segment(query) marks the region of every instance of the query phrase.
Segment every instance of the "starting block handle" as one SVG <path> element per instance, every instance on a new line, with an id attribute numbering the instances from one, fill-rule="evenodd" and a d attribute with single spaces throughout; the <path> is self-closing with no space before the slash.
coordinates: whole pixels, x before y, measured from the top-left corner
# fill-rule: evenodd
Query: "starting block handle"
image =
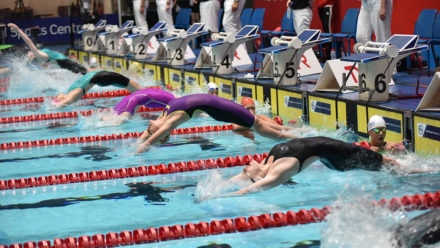
<path id="1" fill-rule="evenodd" d="M 150 32 L 149 31 L 147 27 L 135 27 L 132 29 L 132 33 L 137 34 L 146 35 Z"/>
<path id="2" fill-rule="evenodd" d="M 233 43 L 234 43 L 236 39 L 235 38 L 235 34 L 231 33 L 221 32 L 219 33 L 214 33 L 211 35 L 211 39 L 214 40 L 222 40 L 226 42 Z"/>
<path id="3" fill-rule="evenodd" d="M 271 40 L 271 45 L 274 46 L 278 46 L 282 44 L 287 45 L 287 46 L 292 48 L 297 49 L 301 48 L 303 44 L 301 40 L 297 37 L 286 36 L 283 36 L 279 37 L 273 37 Z"/>
<path id="4" fill-rule="evenodd" d="M 357 43 L 353 46 L 353 50 L 357 53 L 364 53 L 368 52 L 381 54 L 382 55 L 386 55 L 392 58 L 394 58 L 398 56 L 399 50 L 396 45 L 390 45 L 389 43 L 371 42 L 367 42 L 365 45 L 361 43 Z"/>
<path id="5" fill-rule="evenodd" d="M 368 41 L 367 40 L 366 45 L 373 47 L 384 47 L 390 45 L 390 43 L 384 42 L 383 42 Z"/>
<path id="6" fill-rule="evenodd" d="M 167 36 L 173 36 L 181 38 L 186 38 L 187 36 L 187 34 L 185 30 L 183 29 L 175 29 L 171 30 L 167 30 Z"/>
<path id="7" fill-rule="evenodd" d="M 94 31 L 95 29 L 95 28 L 94 24 L 86 24 L 82 25 L 82 30 L 85 31 Z"/>
<path id="8" fill-rule="evenodd" d="M 105 31 L 109 33 L 117 33 L 119 31 L 119 27 L 116 25 L 108 25 L 105 27 Z"/>

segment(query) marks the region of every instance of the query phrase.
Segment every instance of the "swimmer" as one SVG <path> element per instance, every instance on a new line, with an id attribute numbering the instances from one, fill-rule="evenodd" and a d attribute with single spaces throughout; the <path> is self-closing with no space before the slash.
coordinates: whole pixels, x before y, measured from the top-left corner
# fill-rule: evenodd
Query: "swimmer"
<path id="1" fill-rule="evenodd" d="M 56 63 L 60 68 L 66 69 L 75 73 L 85 74 L 89 71 L 85 67 L 74 61 L 70 59 L 62 53 L 49 49 L 45 48 L 40 50 L 36 46 L 32 41 L 16 24 L 12 23 L 8 23 L 8 27 L 19 35 L 27 45 L 31 51 L 27 55 L 30 60 L 36 59 L 41 62 L 47 63 L 52 61 Z"/>
<path id="2" fill-rule="evenodd" d="M 276 124 L 268 123 L 259 117 L 254 115 L 240 105 L 230 100 L 207 94 L 193 94 L 174 99 L 169 102 L 166 109 L 158 119 L 150 121 L 148 128 L 144 132 L 139 139 L 140 145 L 137 152 L 143 152 L 149 149 L 151 145 L 158 143 L 163 144 L 167 142 L 172 131 L 174 129 L 192 118 L 195 112 L 201 111 L 206 113 L 217 121 L 232 123 L 249 128 L 258 132 L 263 136 L 275 139 L 284 139 L 297 137 L 295 135 L 283 132 L 283 130 L 290 130 L 292 128 Z"/>
<path id="3" fill-rule="evenodd" d="M 401 224 L 395 229 L 392 236 L 392 240 L 396 240 L 397 244 L 393 247 L 397 248 L 428 247 L 438 247 L 440 243 L 440 208 L 429 210 L 428 211 L 411 219 L 409 222 Z M 293 245 L 292 248 L 314 248 L 321 247 L 321 240 L 304 240 Z M 437 246 L 431 246 L 436 244 Z"/>
<path id="4" fill-rule="evenodd" d="M 62 108 L 67 106 L 79 100 L 95 85 L 103 87 L 111 85 L 118 87 L 125 88 L 131 92 L 133 92 L 142 89 L 142 86 L 126 77 L 120 74 L 115 72 L 105 71 L 100 71 L 98 70 L 89 72 L 74 82 L 69 88 L 67 94 L 62 93 L 57 96 L 53 102 L 56 106 L 56 108 Z"/>
<path id="5" fill-rule="evenodd" d="M 413 247 L 433 247 L 435 246 L 430 246 L 435 244 L 439 245 L 440 241 L 440 208 L 430 210 L 412 219 L 407 223 L 399 225 L 395 231 L 394 236 L 398 243 L 398 247 L 406 248 Z"/>
<path id="6" fill-rule="evenodd" d="M 235 196 L 265 190 L 276 187 L 290 180 L 292 176 L 297 175 L 314 162 L 320 160 L 324 165 L 330 169 L 340 171 L 346 171 L 355 169 L 359 169 L 371 171 L 379 171 L 384 168 L 388 168 L 392 170 L 399 168 L 414 173 L 433 172 L 431 171 L 422 171 L 405 168 L 394 159 L 383 155 L 374 151 L 339 140 L 321 136 L 315 137 L 297 138 L 274 146 L 270 151 L 266 159 L 259 163 L 253 160 L 249 165 L 245 167 L 241 173 L 233 177 L 226 182 L 227 185 L 234 184 L 245 185 L 240 190 L 221 196 L 208 196 L 198 201 L 204 200 L 210 197 L 220 197 Z"/>
<path id="7" fill-rule="evenodd" d="M 114 107 L 114 111 L 118 114 L 118 122 L 123 122 L 129 120 L 135 113 L 137 107 L 142 105 L 147 107 L 154 108 L 158 108 L 165 107 L 169 101 L 175 98 L 174 95 L 166 91 L 159 89 L 142 89 L 136 91 L 125 97 Z"/>
<path id="8" fill-rule="evenodd" d="M 208 84 L 208 94 L 215 95 L 219 96 L 218 95 L 218 88 L 216 84 L 212 82 L 211 82 L 209 83 Z"/>
<path id="9" fill-rule="evenodd" d="M 389 142 L 385 142 L 386 132 L 386 125 L 385 121 L 382 116 L 377 115 L 373 115 L 370 119 L 368 123 L 368 128 L 369 142 L 365 141 L 360 142 L 355 144 L 359 145 L 377 152 L 391 151 L 392 152 L 402 152 L 406 150 L 405 146 L 402 141 L 397 143 Z"/>

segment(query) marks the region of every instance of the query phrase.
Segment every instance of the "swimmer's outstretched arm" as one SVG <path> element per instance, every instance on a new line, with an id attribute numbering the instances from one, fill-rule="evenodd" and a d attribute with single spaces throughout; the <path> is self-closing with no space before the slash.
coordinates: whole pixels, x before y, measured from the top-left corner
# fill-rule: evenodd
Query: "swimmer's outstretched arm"
<path id="1" fill-rule="evenodd" d="M 400 163 L 396 160 L 393 158 L 383 155 L 382 157 L 383 159 L 382 160 L 384 167 L 394 172 L 401 173 L 403 172 L 412 174 L 423 173 L 438 172 L 438 170 L 430 169 L 415 169 L 408 166 Z"/>
<path id="2" fill-rule="evenodd" d="M 32 41 L 16 24 L 12 23 L 8 23 L 8 27 L 9 27 L 16 32 L 20 36 L 30 49 L 34 55 L 35 57 L 36 55 L 37 59 L 44 60 L 48 60 L 49 58 L 48 54 L 45 53 L 39 50 Z"/>
<path id="3" fill-rule="evenodd" d="M 183 111 L 177 111 L 166 117 L 164 122 L 156 132 L 150 133 L 148 129 L 144 131 L 139 140 L 141 143 L 136 153 L 141 153 L 147 151 L 151 146 L 159 141 L 166 139 L 170 135 L 171 131 L 189 119 L 188 115 Z"/>
<path id="4" fill-rule="evenodd" d="M 288 133 L 283 132 L 282 130 L 291 129 L 293 129 L 291 127 L 281 126 L 277 124 L 272 123 L 265 121 L 259 117 L 257 116 L 256 115 L 255 121 L 251 129 L 256 131 L 259 133 L 263 136 L 268 137 L 274 139 L 282 139 L 297 138 L 298 136 Z"/>
<path id="5" fill-rule="evenodd" d="M 82 98 L 83 96 L 83 91 L 81 88 L 77 88 L 75 89 L 74 89 L 65 95 L 64 94 L 60 94 L 63 96 L 61 100 L 60 99 L 58 103 L 56 103 L 56 108 L 63 108 L 68 106 L 76 102 Z"/>
<path id="6" fill-rule="evenodd" d="M 9 73 L 11 70 L 11 68 L 6 67 L 4 68 L 0 68 L 0 75 L 3 74 Z"/>
<path id="7" fill-rule="evenodd" d="M 268 171 L 266 176 L 260 179 L 256 178 L 257 180 L 250 185 L 243 188 L 238 191 L 231 193 L 234 194 L 241 195 L 243 194 L 265 190 L 273 188 L 278 186 L 290 180 L 292 176 L 297 175 L 299 168 L 299 162 L 297 158 L 291 157 L 286 157 L 280 158 L 273 162 L 273 156 L 270 156 L 266 164 L 264 164 L 264 160 L 260 163 L 260 167 L 262 165 L 265 167 L 270 167 L 269 171 Z M 242 173 L 244 177 L 249 176 Z M 248 178 L 249 181 L 251 178 Z"/>
<path id="8" fill-rule="evenodd" d="M 250 175 L 248 175 L 244 172 L 241 173 L 234 176 L 227 181 L 226 184 L 236 183 L 237 181 L 254 180 L 255 182 L 237 191 L 229 193 L 218 195 L 210 195 L 200 199 L 195 199 L 196 202 L 201 202 L 209 199 L 239 196 L 244 194 L 256 192 L 273 188 L 278 186 L 290 180 L 292 176 L 297 175 L 299 168 L 299 160 L 293 157 L 288 157 L 277 159 L 274 163 L 273 156 L 270 156 L 266 164 L 264 160 L 260 163 L 260 166 L 268 166 L 272 168 L 265 177 L 261 178 L 254 178 Z"/>

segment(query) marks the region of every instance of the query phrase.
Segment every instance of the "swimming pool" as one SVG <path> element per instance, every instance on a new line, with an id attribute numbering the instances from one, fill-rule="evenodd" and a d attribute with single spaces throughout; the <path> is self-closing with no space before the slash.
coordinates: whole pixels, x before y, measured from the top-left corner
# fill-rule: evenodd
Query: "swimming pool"
<path id="1" fill-rule="evenodd" d="M 194 202 L 196 195 L 219 191 L 217 186 L 227 178 L 241 171 L 245 161 L 253 157 L 257 159 L 279 142 L 256 135 L 255 142 L 230 131 L 226 125 L 203 115 L 181 125 L 168 144 L 135 156 L 137 134 L 145 129 L 148 120 L 156 117 L 160 111 L 148 111 L 140 113 L 129 123 L 113 127 L 98 120 L 103 113 L 96 110 L 113 107 L 121 97 L 91 97 L 63 110 L 50 110 L 49 96 L 63 87 L 47 90 L 38 82 L 35 91 L 24 92 L 19 82 L 5 94 L 4 99 L 43 97 L 43 102 L 38 99 L 18 102 L 14 104 L 3 102 L 1 109 L 1 132 L 0 213 L 0 244 L 43 244 L 80 246 L 106 244 L 136 246 L 134 238 L 145 247 L 195 247 L 213 244 L 227 244 L 233 247 L 290 247 L 302 240 L 323 240 L 324 247 L 372 247 L 388 242 L 393 226 L 422 212 L 393 211 L 369 203 L 380 200 L 415 195 L 424 199 L 440 197 L 436 192 L 440 190 L 439 173 L 419 175 L 396 175 L 386 172 L 350 171 L 342 173 L 330 170 L 317 162 L 293 179 L 295 183 L 286 184 L 268 191 L 237 197 L 213 199 L 199 203 Z M 397 158 L 401 161 L 422 167 L 437 167 L 437 157 L 420 158 L 414 153 Z M 332 133 L 307 127 L 302 135 L 307 136 L 319 134 L 348 140 L 354 137 L 347 129 Z M 325 223 L 320 218 L 327 210 L 327 206 L 337 206 Z M 294 225 L 294 215 L 303 220 L 303 225 Z M 111 88 L 97 88 L 95 92 L 116 90 Z M 63 114 L 75 112 L 77 117 Z M 80 114 L 92 110 L 88 116 Z M 309 218 L 315 213 L 317 220 Z"/>

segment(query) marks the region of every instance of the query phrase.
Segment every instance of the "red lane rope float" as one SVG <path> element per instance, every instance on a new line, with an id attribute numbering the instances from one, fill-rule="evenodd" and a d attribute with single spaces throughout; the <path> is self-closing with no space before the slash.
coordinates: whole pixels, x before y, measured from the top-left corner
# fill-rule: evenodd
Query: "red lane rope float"
<path id="1" fill-rule="evenodd" d="M 88 116 L 97 111 L 91 110 L 83 110 L 79 111 L 65 112 L 60 112 L 43 114 L 39 114 L 23 116 L 18 116 L 4 117 L 0 118 L 0 124 L 14 123 L 27 122 L 38 121 L 58 119 L 77 118 L 79 113 L 83 116 Z M 145 106 L 140 106 L 136 112 L 149 112 L 160 111 L 165 108 L 149 108 Z M 111 111 L 110 107 L 105 109 L 100 109 L 99 112 L 109 112 Z"/>
<path id="2" fill-rule="evenodd" d="M 219 168 L 226 168 L 248 164 L 252 159 L 260 162 L 267 156 L 267 152 L 262 154 L 258 154 L 232 157 L 232 156 L 222 158 L 191 161 L 184 162 L 182 161 L 165 164 L 165 163 L 153 165 L 146 165 L 131 167 L 125 167 L 116 169 L 98 170 L 86 172 L 75 172 L 68 174 L 56 174 L 45 176 L 24 178 L 0 180 L 0 190 L 16 189 L 73 183 L 78 183 L 95 181 L 120 179 L 124 178 L 176 173 Z"/>
<path id="3" fill-rule="evenodd" d="M 118 232 L 109 232 L 105 234 L 84 235 L 77 237 L 57 238 L 53 240 L 30 241 L 23 243 L 17 243 L 9 245 L 0 245 L 0 248 L 29 248 L 33 247 L 46 248 L 55 248 L 76 247 L 80 248 L 91 247 L 108 247 L 130 245 L 159 242 L 172 240 L 224 234 L 240 232 L 245 232 L 272 228 L 307 224 L 325 221 L 325 218 L 333 209 L 327 205 L 322 208 L 301 209 L 296 212 L 291 210 L 284 212 L 266 213 L 244 217 L 240 217 L 212 220 L 209 222 L 202 221 L 197 223 L 178 224 L 170 226 L 150 227 L 145 229 L 125 230 Z M 440 191 L 423 194 L 409 195 L 400 198 L 382 199 L 378 203 L 387 204 L 383 206 L 395 210 L 401 208 L 408 211 L 417 210 L 421 210 L 440 207 Z"/>
<path id="4" fill-rule="evenodd" d="M 99 92 L 90 92 L 85 95 L 84 95 L 82 99 L 103 98 L 107 98 L 125 96 L 130 94 L 129 90 L 124 89 L 120 89 L 122 90 L 105 91 Z M 44 102 L 44 97 L 34 97 L 30 98 L 26 98 L 10 99 L 0 100 L 0 105 L 6 105 L 23 104 L 27 103 Z M 158 89 L 162 87 L 159 86 L 153 86 L 149 87 L 146 88 Z"/>
<path id="5" fill-rule="evenodd" d="M 0 77 L 0 87 L 8 87 L 10 82 L 10 78 L 8 77 Z"/>
<path id="6" fill-rule="evenodd" d="M 0 150 L 19 149 L 36 147 L 68 144 L 83 143 L 105 141 L 124 139 L 134 138 L 138 138 L 143 133 L 139 132 L 127 132 L 129 133 L 110 134 L 90 136 L 71 137 L 59 138 L 44 140 L 23 141 L 4 143 L 0 143 Z M 225 125 L 206 126 L 202 126 L 186 128 L 180 128 L 174 129 L 171 133 L 171 135 L 189 134 L 207 132 L 212 132 L 225 131 L 232 130 L 232 124 L 223 124 Z"/>

